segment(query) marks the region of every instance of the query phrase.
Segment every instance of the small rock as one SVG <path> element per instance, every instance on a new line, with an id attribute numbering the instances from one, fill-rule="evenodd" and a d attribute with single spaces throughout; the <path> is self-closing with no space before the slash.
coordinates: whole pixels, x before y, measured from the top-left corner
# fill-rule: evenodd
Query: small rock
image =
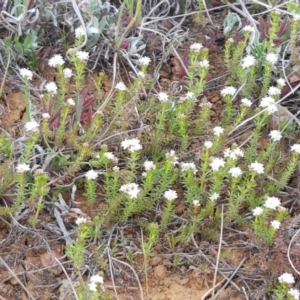
<path id="1" fill-rule="evenodd" d="M 215 103 L 219 101 L 220 99 L 220 97 L 219 96 L 215 96 L 212 98 L 208 100 L 212 103 Z"/>
<path id="2" fill-rule="evenodd" d="M 167 270 L 165 266 L 161 265 L 157 266 L 154 269 L 154 277 L 157 279 L 161 279 L 165 277 L 167 272 Z"/>
<path id="3" fill-rule="evenodd" d="M 163 259 L 161 257 L 155 256 L 157 257 L 152 257 L 150 260 L 150 265 L 153 267 L 155 267 L 162 263 Z"/>

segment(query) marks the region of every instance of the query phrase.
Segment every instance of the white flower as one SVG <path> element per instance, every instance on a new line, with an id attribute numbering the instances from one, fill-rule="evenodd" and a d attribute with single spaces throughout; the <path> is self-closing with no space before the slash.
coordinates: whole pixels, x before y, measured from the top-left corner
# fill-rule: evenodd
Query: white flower
<path id="1" fill-rule="evenodd" d="M 201 206 L 200 205 L 200 201 L 198 200 L 193 200 L 193 205 L 197 207 Z"/>
<path id="2" fill-rule="evenodd" d="M 249 170 L 252 171 L 253 171 L 259 174 L 263 174 L 264 172 L 264 168 L 263 164 L 259 163 L 256 160 L 255 162 L 250 164 L 249 166 Z"/>
<path id="3" fill-rule="evenodd" d="M 182 162 L 180 165 L 182 169 L 182 171 L 186 171 L 193 170 L 193 173 L 196 174 L 198 172 L 196 168 L 196 165 L 193 163 L 186 163 Z"/>
<path id="4" fill-rule="evenodd" d="M 300 298 L 300 291 L 297 289 L 291 288 L 288 292 L 288 294 L 294 297 L 294 300 L 299 300 Z"/>
<path id="5" fill-rule="evenodd" d="M 187 92 L 185 96 L 185 99 L 191 100 L 195 100 L 195 94 L 192 92 Z"/>
<path id="6" fill-rule="evenodd" d="M 222 127 L 218 126 L 217 126 L 213 128 L 213 132 L 215 136 L 221 136 L 223 134 L 224 130 Z"/>
<path id="7" fill-rule="evenodd" d="M 216 193 L 214 193 L 208 198 L 212 201 L 216 201 L 220 196 L 219 194 L 215 192 Z"/>
<path id="8" fill-rule="evenodd" d="M 146 57 L 142 57 L 139 59 L 139 63 L 142 65 L 148 66 L 151 61 L 151 59 L 149 57 L 145 56 Z"/>
<path id="9" fill-rule="evenodd" d="M 89 53 L 85 51 L 78 51 L 77 53 L 76 51 L 76 56 L 79 60 L 83 61 L 87 61 L 89 58 Z"/>
<path id="10" fill-rule="evenodd" d="M 228 173 L 233 177 L 236 178 L 242 175 L 243 172 L 242 171 L 239 167 L 234 167 L 230 169 L 229 169 Z"/>
<path id="11" fill-rule="evenodd" d="M 277 54 L 273 53 L 269 53 L 266 55 L 266 59 L 269 63 L 274 64 L 276 64 L 278 62 L 279 58 Z"/>
<path id="12" fill-rule="evenodd" d="M 273 210 L 277 209 L 280 206 L 281 202 L 280 204 L 280 199 L 276 197 L 268 197 L 264 204 L 265 207 Z"/>
<path id="13" fill-rule="evenodd" d="M 32 80 L 33 78 L 33 72 L 28 69 L 24 68 L 21 68 L 20 71 L 20 75 L 25 79 Z"/>
<path id="14" fill-rule="evenodd" d="M 283 273 L 278 279 L 279 282 L 281 283 L 294 284 L 295 282 L 294 276 L 292 274 L 288 273 Z"/>
<path id="15" fill-rule="evenodd" d="M 138 71 L 137 75 L 142 78 L 145 78 L 145 73 L 141 71 Z"/>
<path id="16" fill-rule="evenodd" d="M 273 113 L 278 111 L 278 109 L 276 105 L 274 104 L 271 105 L 266 108 L 266 109 L 269 115 L 273 114 Z"/>
<path id="17" fill-rule="evenodd" d="M 71 78 L 73 75 L 73 73 L 71 69 L 70 68 L 66 68 L 64 69 L 63 70 L 63 74 L 65 78 Z"/>
<path id="18" fill-rule="evenodd" d="M 263 214 L 263 208 L 261 207 L 257 207 L 253 209 L 252 208 L 253 216 L 259 216 Z"/>
<path id="19" fill-rule="evenodd" d="M 46 84 L 45 87 L 48 93 L 55 94 L 57 93 L 57 86 L 55 82 L 50 82 Z"/>
<path id="20" fill-rule="evenodd" d="M 106 152 L 105 154 L 104 152 L 104 157 L 108 159 L 109 160 L 115 160 L 116 158 L 112 152 Z"/>
<path id="21" fill-rule="evenodd" d="M 120 82 L 116 84 L 115 89 L 119 90 L 120 91 L 126 91 L 127 89 L 126 85 L 122 82 Z"/>
<path id="22" fill-rule="evenodd" d="M 213 145 L 214 144 L 210 141 L 205 141 L 204 144 L 204 146 L 206 149 L 210 149 Z"/>
<path id="23" fill-rule="evenodd" d="M 165 103 L 169 102 L 169 98 L 168 94 L 164 92 L 159 92 L 157 96 L 159 101 L 163 103 Z"/>
<path id="24" fill-rule="evenodd" d="M 72 98 L 68 98 L 70 99 L 66 99 L 68 100 L 66 101 L 68 105 L 73 106 L 75 106 L 75 102 Z"/>
<path id="25" fill-rule="evenodd" d="M 273 98 L 269 96 L 264 96 L 266 97 L 263 97 L 260 103 L 259 107 L 263 107 L 264 108 L 269 106 L 275 103 L 275 102 L 274 98 Z"/>
<path id="26" fill-rule="evenodd" d="M 281 90 L 276 87 L 272 86 L 270 88 L 269 86 L 268 93 L 271 97 L 272 96 L 280 95 L 281 94 Z"/>
<path id="27" fill-rule="evenodd" d="M 130 183 L 122 185 L 119 191 L 126 193 L 130 198 L 137 198 L 138 196 L 138 194 L 141 190 L 138 185 L 139 184 L 133 183 Z"/>
<path id="28" fill-rule="evenodd" d="M 105 283 L 104 282 L 103 277 L 98 274 L 91 276 L 90 281 L 93 282 L 101 284 Z"/>
<path id="29" fill-rule="evenodd" d="M 88 222 L 88 220 L 84 217 L 78 217 L 75 223 L 78 225 L 83 224 Z"/>
<path id="30" fill-rule="evenodd" d="M 63 55 L 58 54 L 56 55 L 54 55 L 51 59 L 50 58 L 48 63 L 50 67 L 53 67 L 62 66 L 65 62 L 62 56 Z"/>
<path id="31" fill-rule="evenodd" d="M 86 32 L 86 30 L 81 26 L 75 29 L 75 36 L 77 39 L 81 37 L 81 36 L 85 36 Z"/>
<path id="32" fill-rule="evenodd" d="M 241 99 L 241 104 L 246 107 L 251 107 L 252 103 L 249 99 L 245 98 Z"/>
<path id="33" fill-rule="evenodd" d="M 251 66 L 255 66 L 256 62 L 256 60 L 254 56 L 252 55 L 249 55 L 245 56 L 242 60 L 242 68 L 245 69 L 251 67 Z"/>
<path id="34" fill-rule="evenodd" d="M 200 52 L 200 51 L 203 47 L 204 46 L 200 43 L 194 43 L 190 46 L 190 50 L 194 51 L 195 52 Z"/>
<path id="35" fill-rule="evenodd" d="M 224 150 L 224 156 L 225 158 L 229 157 L 229 158 L 234 160 L 238 158 L 238 157 L 242 157 L 244 156 L 244 152 L 239 148 L 236 148 L 232 150 L 228 148 Z"/>
<path id="36" fill-rule="evenodd" d="M 25 125 L 25 130 L 28 131 L 36 131 L 39 126 L 39 124 L 35 121 L 28 121 L 30 122 L 26 122 Z"/>
<path id="37" fill-rule="evenodd" d="M 125 150 L 129 149 L 127 150 L 130 152 L 134 152 L 142 149 L 142 145 L 141 145 L 139 140 L 135 138 L 131 139 L 128 139 L 121 142 L 121 147 Z"/>
<path id="38" fill-rule="evenodd" d="M 23 163 L 19 164 L 16 168 L 17 173 L 24 173 L 30 170 L 30 169 L 29 165 L 25 164 L 26 163 Z"/>
<path id="39" fill-rule="evenodd" d="M 170 201 L 171 201 L 177 198 L 178 196 L 176 191 L 170 189 L 166 191 L 165 191 L 163 195 L 164 197 L 165 198 Z"/>
<path id="40" fill-rule="evenodd" d="M 300 14 L 293 14 L 293 18 L 295 21 L 299 21 L 300 19 Z"/>
<path id="41" fill-rule="evenodd" d="M 42 116 L 43 119 L 50 119 L 50 114 L 48 113 L 43 113 Z"/>
<path id="42" fill-rule="evenodd" d="M 279 221 L 275 220 L 274 220 L 272 221 L 271 222 L 271 227 L 272 227 L 277 230 L 280 228 L 281 224 Z"/>
<path id="43" fill-rule="evenodd" d="M 280 131 L 276 130 L 273 130 L 269 133 L 270 139 L 271 140 L 274 142 L 277 141 L 281 141 L 280 140 L 282 137 L 282 135 Z"/>
<path id="44" fill-rule="evenodd" d="M 178 162 L 178 157 L 176 155 L 174 150 L 170 150 L 167 154 L 166 152 L 166 158 L 171 160 L 173 165 L 176 165 Z"/>
<path id="45" fill-rule="evenodd" d="M 89 170 L 89 171 L 85 173 L 85 177 L 89 180 L 95 180 L 98 176 L 98 174 L 93 170 Z"/>
<path id="46" fill-rule="evenodd" d="M 156 166 L 153 161 L 147 161 L 149 160 L 145 161 L 143 165 L 145 169 L 146 172 L 153 170 L 157 169 L 156 168 Z"/>
<path id="47" fill-rule="evenodd" d="M 199 66 L 203 68 L 209 68 L 209 61 L 205 59 L 199 62 Z"/>
<path id="48" fill-rule="evenodd" d="M 282 87 L 286 85 L 285 80 L 283 78 L 279 78 L 278 80 L 277 78 L 277 82 L 278 86 Z"/>
<path id="49" fill-rule="evenodd" d="M 291 151 L 293 151 L 297 153 L 298 154 L 300 154 L 300 144 L 295 144 L 291 146 Z"/>
<path id="50" fill-rule="evenodd" d="M 95 292 L 97 292 L 97 284 L 94 282 L 90 282 L 88 285 L 90 291 Z"/>
<path id="51" fill-rule="evenodd" d="M 232 86 L 228 86 L 224 88 L 221 91 L 221 95 L 224 97 L 229 96 L 233 96 L 236 92 L 236 88 L 235 88 Z"/>
<path id="52" fill-rule="evenodd" d="M 225 166 L 225 161 L 222 159 L 215 157 L 213 157 L 212 160 L 213 161 L 209 164 L 213 171 L 218 171 L 220 168 Z"/>
<path id="53" fill-rule="evenodd" d="M 243 29 L 243 31 L 248 32 L 252 32 L 250 33 L 254 32 L 254 28 L 252 26 L 248 25 L 246 25 Z"/>

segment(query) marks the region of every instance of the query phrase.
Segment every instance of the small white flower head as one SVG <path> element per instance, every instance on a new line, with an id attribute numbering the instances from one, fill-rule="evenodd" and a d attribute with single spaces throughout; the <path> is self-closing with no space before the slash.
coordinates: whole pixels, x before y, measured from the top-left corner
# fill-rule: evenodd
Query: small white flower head
<path id="1" fill-rule="evenodd" d="M 277 63 L 279 59 L 278 55 L 274 53 L 268 53 L 266 56 L 266 61 L 267 61 L 272 64 L 273 64 L 273 65 Z"/>
<path id="2" fill-rule="evenodd" d="M 70 68 L 67 68 L 63 69 L 63 74 L 65 78 L 71 78 L 73 76 L 73 72 Z"/>
<path id="3" fill-rule="evenodd" d="M 269 137 L 270 135 L 270 140 L 273 142 L 280 141 L 280 140 L 282 137 L 282 135 L 280 131 L 276 130 L 272 130 L 271 132 L 270 130 Z"/>
<path id="4" fill-rule="evenodd" d="M 257 207 L 253 209 L 252 210 L 253 216 L 258 216 L 262 215 L 264 210 L 263 209 L 262 207 Z"/>
<path id="5" fill-rule="evenodd" d="M 137 198 L 139 193 L 141 190 L 138 185 L 139 184 L 133 183 L 130 183 L 122 185 L 119 191 L 123 192 L 129 196 L 131 198 Z"/>
<path id="6" fill-rule="evenodd" d="M 239 167 L 234 167 L 230 169 L 229 169 L 228 173 L 233 177 L 236 178 L 242 175 L 243 172 L 242 171 Z"/>
<path id="7" fill-rule="evenodd" d="M 90 282 L 88 285 L 89 290 L 92 292 L 97 292 L 97 284 L 94 282 Z"/>
<path id="8" fill-rule="evenodd" d="M 75 223 L 77 224 L 75 225 L 85 224 L 83 223 L 88 223 L 88 222 L 87 218 L 81 216 L 79 217 L 78 217 Z"/>
<path id="9" fill-rule="evenodd" d="M 200 207 L 200 201 L 198 200 L 193 200 L 193 205 L 196 207 Z"/>
<path id="10" fill-rule="evenodd" d="M 150 161 L 146 160 L 143 165 L 146 172 L 151 171 L 156 169 L 156 166 L 153 161 Z"/>
<path id="11" fill-rule="evenodd" d="M 148 66 L 151 61 L 151 59 L 149 57 L 145 56 L 146 57 L 141 57 L 139 60 L 139 64 L 141 65 Z"/>
<path id="12" fill-rule="evenodd" d="M 176 165 L 178 162 L 178 157 L 176 155 L 174 150 L 170 150 L 167 154 L 166 152 L 166 158 L 171 160 L 173 165 Z"/>
<path id="13" fill-rule="evenodd" d="M 221 95 L 224 97 L 228 96 L 232 96 L 236 93 L 237 89 L 232 86 L 228 86 L 224 88 L 221 91 Z"/>
<path id="14" fill-rule="evenodd" d="M 284 79 L 283 78 L 279 78 L 278 80 L 277 78 L 277 83 L 279 87 L 282 87 L 286 85 L 286 83 Z"/>
<path id="15" fill-rule="evenodd" d="M 94 170 L 88 170 L 90 171 L 86 172 L 84 176 L 89 180 L 93 180 L 97 179 L 98 175 Z"/>
<path id="16" fill-rule="evenodd" d="M 50 114 L 48 113 L 43 113 L 42 116 L 43 119 L 50 119 Z"/>
<path id="17" fill-rule="evenodd" d="M 144 72 L 140 71 L 138 71 L 137 76 L 142 77 L 140 78 L 145 78 L 145 76 L 146 76 Z"/>
<path id="18" fill-rule="evenodd" d="M 77 53 L 76 51 L 76 56 L 79 60 L 83 61 L 87 61 L 89 58 L 89 53 L 85 51 L 78 51 Z"/>
<path id="19" fill-rule="evenodd" d="M 221 126 L 217 126 L 213 128 L 213 132 L 215 136 L 221 136 L 224 132 L 224 128 L 220 127 Z"/>
<path id="20" fill-rule="evenodd" d="M 30 169 L 29 165 L 25 164 L 26 163 L 22 163 L 18 165 L 17 165 L 16 169 L 17 173 L 18 173 L 22 174 L 28 171 L 30 171 Z"/>
<path id="21" fill-rule="evenodd" d="M 295 283 L 295 280 L 293 275 L 289 273 L 283 273 L 278 279 L 278 280 L 280 283 L 293 284 Z"/>
<path id="22" fill-rule="evenodd" d="M 293 16 L 293 20 L 298 21 L 300 20 L 300 14 L 295 14 L 294 12 Z"/>
<path id="23" fill-rule="evenodd" d="M 212 148 L 213 144 L 211 141 L 206 141 L 204 142 L 204 146 L 207 150 L 208 149 Z"/>
<path id="24" fill-rule="evenodd" d="M 278 109 L 276 105 L 274 104 L 271 105 L 266 108 L 266 109 L 269 115 L 270 115 L 278 111 Z"/>
<path id="25" fill-rule="evenodd" d="M 232 150 L 228 148 L 224 150 L 224 157 L 226 158 L 228 157 L 233 160 L 237 159 L 239 157 L 244 157 L 244 153 L 241 149 L 237 147 L 238 148 L 236 148 Z"/>
<path id="26" fill-rule="evenodd" d="M 39 124 L 35 121 L 28 121 L 30 122 L 26 122 L 25 125 L 25 130 L 29 132 L 30 131 L 36 132 L 39 126 Z"/>
<path id="27" fill-rule="evenodd" d="M 288 290 L 288 294 L 292 296 L 294 299 L 295 300 L 299 300 L 300 298 L 300 291 L 297 289 L 292 288 Z"/>
<path id="28" fill-rule="evenodd" d="M 247 107 L 251 107 L 252 103 L 252 101 L 248 100 L 250 99 L 244 98 L 242 99 L 241 100 L 241 105 Z"/>
<path id="29" fill-rule="evenodd" d="M 169 102 L 169 97 L 167 93 L 163 92 L 159 92 L 157 96 L 158 100 L 163 103 L 165 103 Z"/>
<path id="30" fill-rule="evenodd" d="M 256 60 L 254 56 L 252 55 L 249 55 L 245 56 L 242 60 L 242 67 L 243 69 L 247 69 L 248 68 L 256 65 Z"/>
<path id="31" fill-rule="evenodd" d="M 216 193 L 214 193 L 208 198 L 212 201 L 216 201 L 220 196 L 219 194 L 215 192 Z"/>
<path id="32" fill-rule="evenodd" d="M 163 195 L 165 199 L 169 200 L 170 201 L 175 200 L 178 196 L 176 191 L 170 189 L 166 191 L 165 191 Z"/>
<path id="33" fill-rule="evenodd" d="M 263 164 L 260 163 L 256 161 L 255 162 L 250 164 L 249 166 L 249 170 L 257 173 L 258 174 L 263 174 L 264 172 L 264 168 Z"/>
<path id="34" fill-rule="evenodd" d="M 20 71 L 20 75 L 25 79 L 32 80 L 33 78 L 33 72 L 28 69 L 24 68 L 21 68 Z"/>
<path id="35" fill-rule="evenodd" d="M 279 88 L 272 86 L 270 88 L 269 86 L 268 93 L 270 96 L 276 96 L 281 94 L 281 90 Z"/>
<path id="36" fill-rule="evenodd" d="M 194 43 L 190 46 L 190 50 L 196 52 L 200 52 L 203 47 L 204 46 L 200 43 Z"/>
<path id="37" fill-rule="evenodd" d="M 259 107 L 264 107 L 262 108 L 269 107 L 271 104 L 272 106 L 275 102 L 274 98 L 273 98 L 269 96 L 264 96 L 266 97 L 263 97 L 260 103 Z"/>
<path id="38" fill-rule="evenodd" d="M 58 54 L 56 55 L 54 55 L 51 59 L 50 58 L 48 63 L 50 67 L 53 67 L 62 66 L 65 62 L 62 56 L 63 55 Z"/>
<path id="39" fill-rule="evenodd" d="M 128 139 L 121 142 L 121 146 L 124 150 L 128 150 L 129 152 L 133 152 L 141 150 L 143 148 L 140 142 L 137 138 L 132 138 L 134 139 Z"/>
<path id="40" fill-rule="evenodd" d="M 104 282 L 104 281 L 103 277 L 98 274 L 91 276 L 90 281 L 93 282 L 101 284 L 105 283 Z"/>
<path id="41" fill-rule="evenodd" d="M 295 144 L 291 146 L 291 151 L 296 152 L 298 154 L 300 154 L 300 144 Z"/>
<path id="42" fill-rule="evenodd" d="M 116 84 L 115 89 L 119 90 L 120 91 L 126 91 L 127 89 L 126 85 L 122 82 L 120 82 Z"/>
<path id="43" fill-rule="evenodd" d="M 70 99 L 66 99 L 68 100 L 66 101 L 68 105 L 73 106 L 75 106 L 75 102 L 72 98 L 68 98 Z"/>
<path id="44" fill-rule="evenodd" d="M 264 205 L 264 207 L 274 210 L 275 210 L 280 207 L 281 203 L 280 204 L 280 199 L 276 197 L 268 197 L 265 202 Z"/>
<path id="45" fill-rule="evenodd" d="M 210 65 L 208 60 L 205 59 L 199 62 L 199 67 L 204 68 L 209 68 Z"/>
<path id="46" fill-rule="evenodd" d="M 112 152 L 105 152 L 104 155 L 104 157 L 108 159 L 109 160 L 114 161 L 116 158 Z"/>
<path id="47" fill-rule="evenodd" d="M 55 82 L 50 82 L 46 84 L 45 87 L 48 93 L 52 94 L 56 94 L 57 92 L 57 86 Z"/>
<path id="48" fill-rule="evenodd" d="M 115 166 L 112 168 L 113 172 L 114 172 L 118 173 L 120 170 L 121 169 L 117 166 Z"/>
<path id="49" fill-rule="evenodd" d="M 195 100 L 196 98 L 194 93 L 192 92 L 187 92 L 185 96 L 185 99 L 190 100 Z"/>
<path id="50" fill-rule="evenodd" d="M 279 221 L 275 220 L 271 221 L 271 227 L 277 230 L 280 228 L 281 224 Z"/>
<path id="51" fill-rule="evenodd" d="M 83 36 L 85 36 L 86 32 L 86 30 L 81 26 L 75 29 L 75 36 L 77 39 Z"/>
<path id="52" fill-rule="evenodd" d="M 223 159 L 215 157 L 213 157 L 211 163 L 209 164 L 213 171 L 218 171 L 220 168 L 225 166 L 225 161 Z"/>
<path id="53" fill-rule="evenodd" d="M 196 174 L 198 172 L 196 168 L 196 165 L 193 163 L 188 163 L 182 162 L 180 165 L 183 172 L 191 170 L 193 170 L 193 174 Z"/>
<path id="54" fill-rule="evenodd" d="M 254 32 L 254 28 L 252 26 L 248 25 L 246 25 L 243 29 L 244 32 L 250 32 L 250 33 Z"/>

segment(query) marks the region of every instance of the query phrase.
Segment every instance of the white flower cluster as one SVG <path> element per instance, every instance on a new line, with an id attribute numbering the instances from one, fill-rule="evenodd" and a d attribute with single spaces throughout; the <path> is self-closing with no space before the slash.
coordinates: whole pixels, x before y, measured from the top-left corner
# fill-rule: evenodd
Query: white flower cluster
<path id="1" fill-rule="evenodd" d="M 220 127 L 221 126 L 217 126 L 213 128 L 213 132 L 215 136 L 221 136 L 224 132 L 224 128 Z"/>
<path id="2" fill-rule="evenodd" d="M 25 130 L 29 132 L 31 132 L 29 131 L 37 132 L 39 125 L 36 121 L 28 121 L 30 122 L 26 122 L 25 125 Z"/>
<path id="3" fill-rule="evenodd" d="M 282 137 L 282 135 L 280 131 L 276 130 L 272 130 L 271 132 L 270 130 L 269 137 L 270 135 L 270 140 L 273 142 L 280 141 L 280 140 Z"/>
<path id="4" fill-rule="evenodd" d="M 104 157 L 111 161 L 114 161 L 112 162 L 116 163 L 118 162 L 118 158 L 111 152 L 106 152 L 105 154 L 104 152 Z"/>
<path id="5" fill-rule="evenodd" d="M 199 65 L 199 67 L 203 68 L 207 68 L 205 69 L 209 68 L 210 65 L 208 60 L 205 59 L 203 60 L 198 63 Z"/>
<path id="6" fill-rule="evenodd" d="M 257 173 L 258 174 L 263 174 L 264 172 L 264 168 L 263 164 L 260 163 L 256 161 L 255 162 L 250 164 L 249 166 L 249 170 Z"/>
<path id="7" fill-rule="evenodd" d="M 215 201 L 221 196 L 217 193 L 215 192 L 208 198 L 212 201 Z"/>
<path id="8" fill-rule="evenodd" d="M 194 43 L 190 46 L 190 50 L 196 52 L 200 52 L 203 47 L 204 46 L 200 43 Z"/>
<path id="9" fill-rule="evenodd" d="M 32 80 L 33 78 L 33 72 L 28 69 L 24 68 L 23 68 L 21 69 L 20 70 L 20 75 L 25 79 Z"/>
<path id="10" fill-rule="evenodd" d="M 46 84 L 45 87 L 48 93 L 53 94 L 57 94 L 57 86 L 55 82 L 50 82 Z"/>
<path id="11" fill-rule="evenodd" d="M 88 283 L 89 290 L 93 292 L 97 292 L 97 284 L 100 284 L 102 291 L 103 289 L 102 284 L 103 286 L 104 281 L 103 277 L 97 274 L 98 275 L 95 275 L 91 276 L 90 281 L 89 285 Z"/>
<path id="12" fill-rule="evenodd" d="M 243 172 L 242 171 L 240 168 L 241 167 L 231 167 L 233 168 L 229 169 L 228 173 L 234 178 L 236 178 L 242 175 Z"/>
<path id="13" fill-rule="evenodd" d="M 220 168 L 225 166 L 225 160 L 222 159 L 217 157 L 212 157 L 211 162 L 210 164 L 209 164 L 212 170 L 215 171 L 219 171 Z"/>
<path id="14" fill-rule="evenodd" d="M 86 62 L 89 58 L 89 53 L 85 51 L 79 51 L 77 52 L 76 53 L 76 57 L 80 60 L 84 62 Z"/>
<path id="15" fill-rule="evenodd" d="M 131 198 L 137 198 L 139 193 L 141 190 L 138 185 L 139 184 L 133 183 L 127 183 L 129 184 L 125 184 L 120 187 L 119 191 L 123 192 L 129 196 Z"/>
<path id="16" fill-rule="evenodd" d="M 241 100 L 241 105 L 247 107 L 251 107 L 252 103 L 252 101 L 248 100 L 250 99 L 244 98 L 242 99 Z"/>
<path id="17" fill-rule="evenodd" d="M 273 53 L 268 53 L 266 56 L 266 61 L 273 65 L 274 65 L 278 62 L 279 58 L 277 54 Z"/>
<path id="18" fill-rule="evenodd" d="M 180 164 L 182 171 L 186 172 L 184 171 L 187 171 L 192 170 L 195 175 L 198 171 L 197 171 L 195 163 L 187 163 L 183 162 Z"/>
<path id="19" fill-rule="evenodd" d="M 120 91 L 126 91 L 127 89 L 126 85 L 122 82 L 120 82 L 116 84 L 115 89 L 119 90 Z"/>
<path id="20" fill-rule="evenodd" d="M 30 171 L 30 166 L 24 163 L 20 163 L 22 164 L 17 165 L 16 169 L 17 173 L 22 174 L 28 171 Z"/>
<path id="21" fill-rule="evenodd" d="M 58 54 L 56 55 L 55 55 L 50 59 L 48 63 L 50 67 L 53 67 L 62 66 L 65 62 L 62 56 L 63 55 Z"/>
<path id="22" fill-rule="evenodd" d="M 278 280 L 280 283 L 293 284 L 295 283 L 295 279 L 293 275 L 289 273 L 283 273 L 278 279 Z"/>
<path id="23" fill-rule="evenodd" d="M 236 92 L 237 91 L 235 87 L 231 86 L 228 86 L 224 88 L 221 91 L 221 95 L 224 97 L 229 96 L 233 96 Z"/>
<path id="24" fill-rule="evenodd" d="M 169 102 L 169 97 L 167 93 L 163 92 L 159 92 L 157 96 L 158 100 L 162 103 L 166 103 Z"/>
<path id="25" fill-rule="evenodd" d="M 264 205 L 267 208 L 273 210 L 277 210 L 275 209 L 279 208 L 281 203 L 279 198 L 275 197 L 268 197 L 265 202 Z"/>
<path id="26" fill-rule="evenodd" d="M 292 144 L 291 151 L 297 152 L 295 153 L 300 154 L 300 144 L 294 144 L 293 146 Z"/>
<path id="27" fill-rule="evenodd" d="M 225 149 L 223 153 L 225 158 L 229 158 L 233 160 L 237 159 L 239 157 L 244 157 L 244 153 L 241 149 L 237 147 L 238 148 L 236 148 L 232 150 L 228 148 Z"/>
<path id="28" fill-rule="evenodd" d="M 150 161 L 146 160 L 143 165 L 146 172 L 151 171 L 156 169 L 156 166 L 153 161 Z"/>
<path id="29" fill-rule="evenodd" d="M 166 191 L 165 190 L 163 197 L 164 195 L 164 198 L 170 201 L 175 200 L 178 196 L 176 191 L 170 189 Z"/>
<path id="30" fill-rule="evenodd" d="M 142 65 L 148 66 L 150 64 L 151 60 L 149 57 L 146 56 L 144 57 L 139 58 L 139 62 L 141 66 Z"/>
<path id="31" fill-rule="evenodd" d="M 63 69 L 63 74 L 65 78 L 71 78 L 73 76 L 73 72 L 70 68 L 67 68 Z"/>
<path id="32" fill-rule="evenodd" d="M 173 165 L 176 165 L 178 162 L 178 157 L 176 155 L 174 150 L 170 150 L 167 154 L 166 152 L 166 158 L 171 160 Z"/>
<path id="33" fill-rule="evenodd" d="M 252 55 L 249 55 L 245 56 L 242 60 L 242 67 L 243 69 L 247 69 L 248 68 L 256 65 L 256 60 L 254 56 Z"/>
<path id="34" fill-rule="evenodd" d="M 77 224 L 75 225 L 78 225 L 88 223 L 88 219 L 84 217 L 80 216 L 81 217 L 78 217 L 75 223 Z"/>
<path id="35" fill-rule="evenodd" d="M 292 288 L 288 290 L 288 294 L 292 296 L 294 299 L 295 300 L 299 300 L 300 298 L 300 291 L 298 289 Z"/>
<path id="36" fill-rule="evenodd" d="M 98 175 L 94 170 L 88 170 L 90 171 L 86 172 L 84 176 L 89 180 L 93 180 L 97 179 Z"/>
<path id="37" fill-rule="evenodd" d="M 269 96 L 264 96 L 266 97 L 263 97 L 259 106 L 260 107 L 266 108 L 268 113 L 271 114 L 278 111 L 278 109 L 275 103 L 275 99 Z"/>
<path id="38" fill-rule="evenodd" d="M 83 36 L 85 36 L 86 32 L 86 30 L 81 26 L 75 29 L 75 36 L 77 39 Z"/>
<path id="39" fill-rule="evenodd" d="M 141 150 L 143 148 L 138 139 L 134 138 L 132 139 L 127 139 L 121 142 L 121 147 L 125 150 L 127 150 L 132 153 L 133 152 Z"/>

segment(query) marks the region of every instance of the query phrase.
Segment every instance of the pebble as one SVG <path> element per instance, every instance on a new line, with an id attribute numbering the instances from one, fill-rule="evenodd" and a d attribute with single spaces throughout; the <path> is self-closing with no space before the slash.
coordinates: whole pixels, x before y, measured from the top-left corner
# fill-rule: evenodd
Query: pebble
<path id="1" fill-rule="evenodd" d="M 150 266 L 155 267 L 162 263 L 163 259 L 161 257 L 155 256 L 157 257 L 152 257 L 150 260 Z"/>
<path id="2" fill-rule="evenodd" d="M 156 266 L 154 269 L 154 277 L 157 279 L 162 279 L 166 277 L 167 271 L 166 267 L 162 265 L 158 265 L 160 266 Z"/>

